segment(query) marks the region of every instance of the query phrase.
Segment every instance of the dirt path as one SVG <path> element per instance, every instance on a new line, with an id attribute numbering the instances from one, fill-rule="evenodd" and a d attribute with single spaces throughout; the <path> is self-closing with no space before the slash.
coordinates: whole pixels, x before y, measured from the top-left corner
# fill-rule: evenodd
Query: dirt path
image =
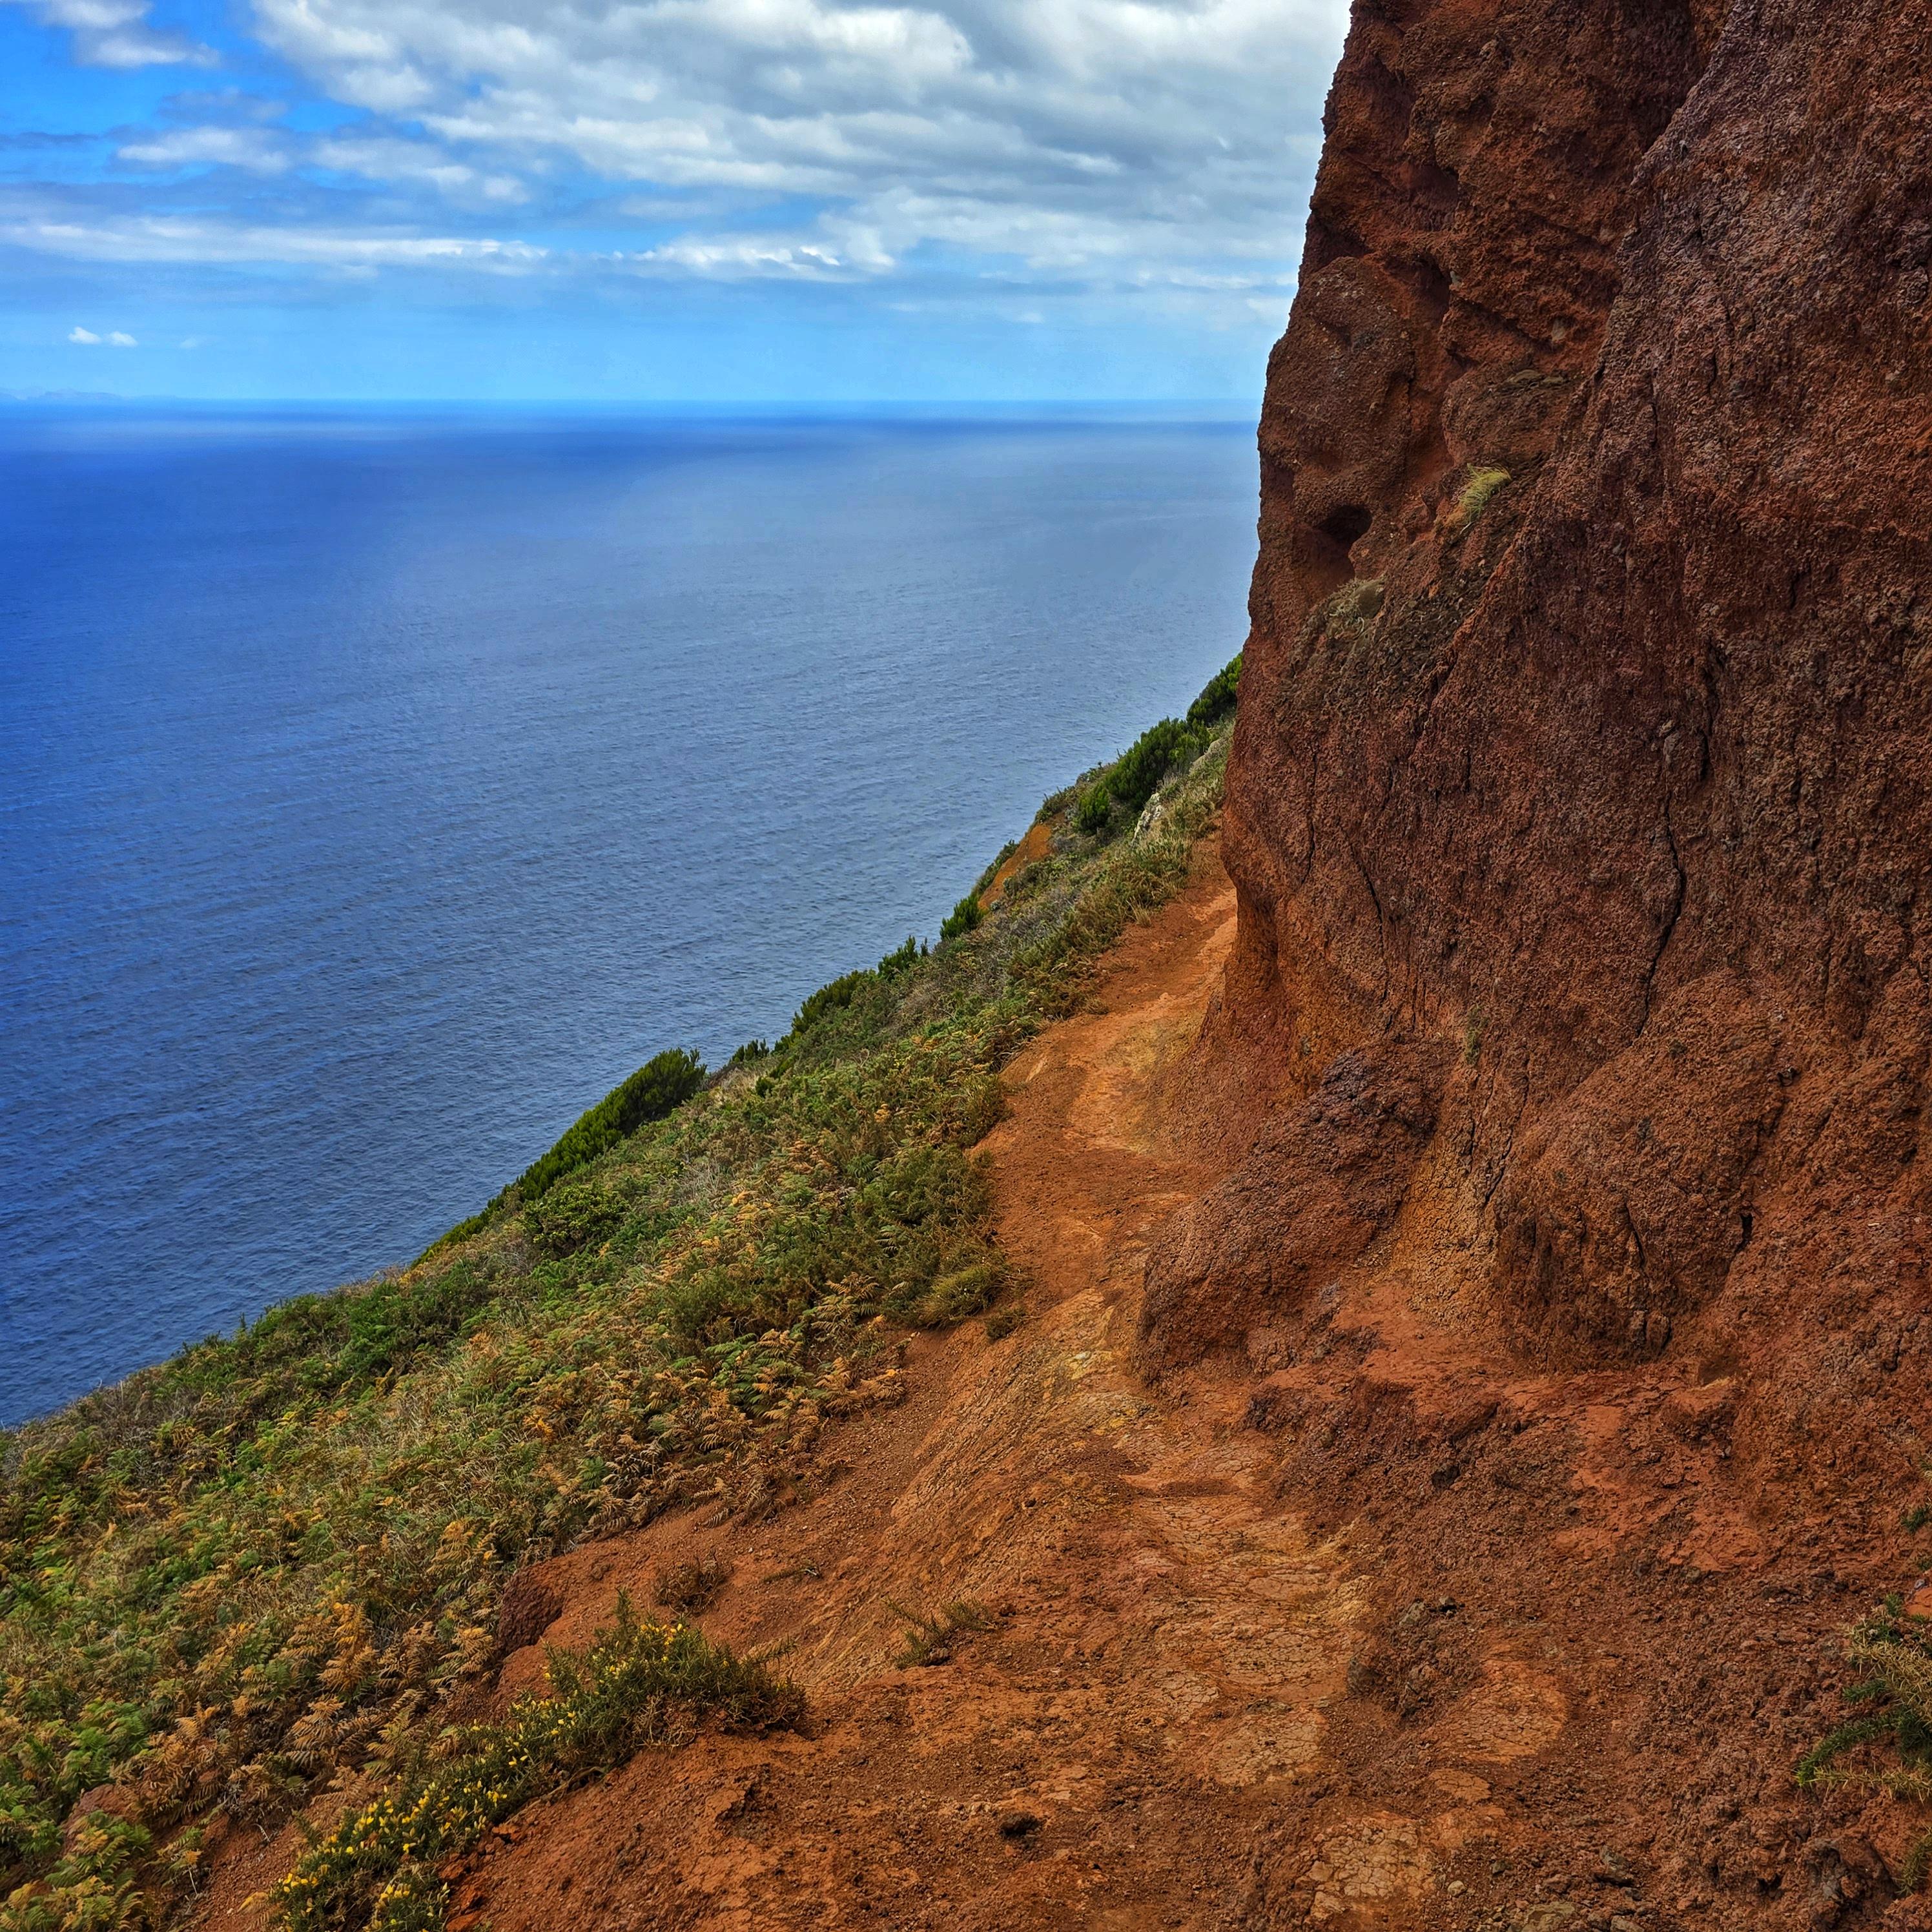
<path id="1" fill-rule="evenodd" d="M 556 1924 L 559 1886 L 572 1885 L 583 1925 L 1190 1926 L 1215 1924 L 1280 1808 L 1274 1786 L 1305 1774 L 1318 1753 L 1324 1702 L 1342 1687 L 1356 1597 L 1336 1552 L 1313 1548 L 1270 1501 L 1258 1438 L 1201 1396 L 1172 1412 L 1150 1402 L 1127 1369 L 1144 1238 L 1172 1206 L 1213 1179 L 1180 1149 L 1159 1105 L 1160 1074 L 1192 1042 L 1232 934 L 1233 894 L 1211 853 L 1189 892 L 1118 949 L 1091 1011 L 1053 1029 L 1010 1070 L 1010 1114 L 986 1143 L 995 1162 L 1001 1240 L 1031 1276 L 1031 1318 L 1012 1337 L 988 1344 L 976 1326 L 917 1351 L 914 1404 L 869 1424 L 848 1452 L 852 1473 L 824 1500 L 752 1535 L 665 1531 L 565 1559 L 570 1606 L 551 1640 L 576 1641 L 605 1616 L 620 1582 L 637 1587 L 680 1540 L 729 1556 L 737 1580 L 706 1625 L 737 1643 L 792 1642 L 788 1667 L 808 1688 L 825 1728 L 814 1740 L 706 1743 L 674 1759 L 640 1760 L 597 1792 L 574 1799 L 492 1862 L 477 1900 L 496 1932 Z M 945 1666 L 899 1669 L 908 1609 L 935 1612 L 959 1600 L 984 1607 L 991 1627 L 964 1637 Z"/>
<path id="2" fill-rule="evenodd" d="M 707 1739 L 676 1756 L 640 1757 L 600 1786 L 524 1815 L 518 1839 L 482 1862 L 458 1904 L 500 1932 L 556 1927 L 1210 1925 L 1280 1808 L 1276 1786 L 1305 1774 L 1318 1753 L 1324 1702 L 1342 1684 L 1357 1596 L 1337 1552 L 1313 1546 L 1270 1500 L 1257 1437 L 1201 1394 L 1178 1409 L 1152 1403 L 1127 1369 L 1144 1240 L 1168 1210 L 1214 1178 L 1180 1151 L 1158 1105 L 1159 1076 L 1193 1041 L 1232 934 L 1234 895 L 1211 850 L 1187 892 L 1116 950 L 1090 1011 L 1052 1029 L 1012 1067 L 1010 1115 L 992 1134 L 1001 1239 L 1031 1276 L 1030 1318 L 1013 1336 L 989 1343 L 977 1325 L 914 1345 L 908 1406 L 856 1426 L 844 1453 L 850 1471 L 820 1500 L 751 1532 L 675 1520 L 556 1559 L 544 1574 L 567 1605 L 547 1639 L 575 1644 L 608 1618 L 620 1588 L 643 1595 L 659 1564 L 700 1550 L 730 1560 L 734 1580 L 705 1623 L 736 1645 L 790 1644 L 786 1667 L 811 1694 L 820 1729 L 812 1738 Z M 984 1607 L 990 1627 L 963 1637 L 946 1665 L 898 1669 L 907 1617 L 964 1600 Z M 286 1837 L 217 1892 L 210 1924 L 256 1923 L 236 1894 L 266 1879 L 294 1847 Z M 506 1666 L 506 1688 L 536 1679 L 535 1648 Z"/>
<path id="3" fill-rule="evenodd" d="M 1653 1797 L 1628 1786 L 1634 1687 L 1655 1607 L 1627 1603 L 1582 1562 L 1633 1532 L 1625 1416 L 1660 1412 L 1671 1392 L 1485 1379 L 1466 1331 L 1436 1316 L 1425 1238 L 1405 1228 L 1347 1290 L 1358 1313 L 1274 1373 L 1231 1364 L 1155 1395 L 1129 1367 L 1145 1240 L 1168 1211 L 1219 1178 L 1186 1145 L 1164 1102 L 1167 1075 L 1196 1039 L 1234 933 L 1234 895 L 1210 846 L 1187 892 L 1117 948 L 1089 1010 L 1045 1034 L 1010 1070 L 1010 1113 L 992 1136 L 1001 1240 L 1031 1275 L 1029 1320 L 996 1343 L 976 1324 L 912 1346 L 908 1404 L 849 1428 L 844 1474 L 820 1499 L 753 1528 L 678 1519 L 555 1559 L 542 1573 L 566 1606 L 547 1640 L 580 1645 L 664 1564 L 715 1552 L 734 1567 L 706 1628 L 740 1648 L 780 1643 L 815 1713 L 812 1736 L 703 1740 L 679 1754 L 641 1756 L 600 1785 L 528 1813 L 459 1886 L 453 1929 L 838 1928 L 1064 1928 L 1472 1926 L 1660 1928 L 1610 1840 L 1641 1844 Z M 986 1614 L 942 1665 L 899 1667 L 908 1616 L 965 1601 Z M 238 1899 L 293 1855 L 291 1833 L 218 1886 L 207 1922 L 224 1928 L 261 1922 Z M 1323 1498 L 1323 1444 L 1354 1432 L 1368 1490 Z M 1640 1486 L 1666 1501 L 1701 1451 L 1690 1441 Z M 506 1692 L 538 1678 L 536 1647 L 508 1660 Z M 1298 1438 L 1281 1417 L 1318 1400 L 1330 1407 Z M 1489 1456 L 1494 1481 L 1462 1480 Z"/>

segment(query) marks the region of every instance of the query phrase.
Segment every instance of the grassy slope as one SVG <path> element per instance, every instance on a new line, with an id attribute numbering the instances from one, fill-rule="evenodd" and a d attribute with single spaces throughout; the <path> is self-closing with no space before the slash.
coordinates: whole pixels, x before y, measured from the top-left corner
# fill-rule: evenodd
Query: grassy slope
<path id="1" fill-rule="evenodd" d="M 1206 712 L 1167 731 L 1171 807 L 1145 837 L 1130 831 L 1148 783 L 1145 740 L 1120 788 L 1105 772 L 1048 802 L 1059 850 L 1010 884 L 994 916 L 964 920 L 929 956 L 911 947 L 814 997 L 784 1042 L 526 1201 L 514 1187 L 404 1274 L 329 1297 L 303 1298 L 10 1436 L 0 1435 L 0 1932 L 142 1922 L 193 1878 L 194 1820 L 219 1806 L 238 1817 L 272 1818 L 341 1768 L 404 1762 L 436 1730 L 452 1690 L 489 1668 L 502 1586 L 520 1564 L 701 1496 L 756 1512 L 814 1483 L 820 1436 L 836 1417 L 896 1396 L 896 1324 L 964 1319 L 1012 1290 L 989 1232 L 986 1174 L 971 1150 L 998 1114 L 998 1069 L 1028 1036 L 1075 1004 L 1096 955 L 1184 880 L 1191 843 L 1217 804 L 1232 683 L 1223 674 Z M 115 1800 L 62 1838 L 76 1798 L 112 1780 Z"/>

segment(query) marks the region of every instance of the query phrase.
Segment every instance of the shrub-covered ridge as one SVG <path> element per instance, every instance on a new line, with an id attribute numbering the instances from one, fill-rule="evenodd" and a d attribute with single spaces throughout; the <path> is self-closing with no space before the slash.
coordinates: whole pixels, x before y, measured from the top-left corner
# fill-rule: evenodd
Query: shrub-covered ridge
<path id="1" fill-rule="evenodd" d="M 1009 882 L 995 911 L 928 952 L 910 945 L 813 996 L 785 1036 L 655 1119 L 659 1088 L 690 1072 L 652 1062 L 650 1105 L 627 1117 L 620 1089 L 532 1173 L 406 1271 L 333 1296 L 302 1298 L 0 1442 L 0 1932 L 158 1920 L 194 1875 L 197 1826 L 214 1815 L 271 1822 L 339 1772 L 402 1763 L 439 1730 L 452 1692 L 494 1667 L 496 1600 L 511 1571 L 584 1537 L 610 1533 L 697 1498 L 754 1514 L 817 1483 L 820 1436 L 840 1415 L 898 1397 L 900 1324 L 962 1320 L 1014 1292 L 991 1234 L 987 1174 L 974 1148 L 999 1114 L 999 1067 L 1035 1030 L 1075 1005 L 1094 961 L 1124 927 L 1178 889 L 1218 798 L 1226 735 L 1207 733 L 1166 778 L 1173 805 L 1145 838 L 1073 826 L 1073 790 L 1047 802 L 1055 850 Z"/>

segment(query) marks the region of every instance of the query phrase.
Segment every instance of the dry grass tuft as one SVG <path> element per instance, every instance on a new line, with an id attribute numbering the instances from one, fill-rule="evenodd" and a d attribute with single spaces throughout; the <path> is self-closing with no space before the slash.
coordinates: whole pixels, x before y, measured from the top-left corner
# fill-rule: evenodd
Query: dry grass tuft
<path id="1" fill-rule="evenodd" d="M 906 1622 L 904 1647 L 893 1661 L 899 1669 L 940 1665 L 950 1661 L 961 1637 L 989 1629 L 992 1619 L 981 1605 L 967 1599 L 950 1603 L 936 1613 L 920 1613 L 888 1599 L 887 1607 Z"/>
<path id="2" fill-rule="evenodd" d="M 658 1606 L 686 1616 L 695 1616 L 708 1609 L 731 1580 L 734 1566 L 715 1552 L 660 1570 L 655 1580 L 654 1599 Z"/>
<path id="3" fill-rule="evenodd" d="M 1460 535 L 1474 524 L 1496 495 L 1512 481 L 1511 472 L 1501 466 L 1487 466 L 1474 468 L 1466 478 L 1448 521 L 1451 534 Z"/>

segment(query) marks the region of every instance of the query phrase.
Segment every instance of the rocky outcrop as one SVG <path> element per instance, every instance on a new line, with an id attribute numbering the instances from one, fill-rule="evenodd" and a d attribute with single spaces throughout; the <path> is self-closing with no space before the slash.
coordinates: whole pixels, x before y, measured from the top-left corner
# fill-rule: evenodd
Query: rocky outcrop
<path id="1" fill-rule="evenodd" d="M 1781 1424 L 1816 1430 L 1870 1399 L 1923 1330 L 1925 1192 L 1918 1155 L 1932 1032 L 1932 38 L 1921 9 L 1869 0 L 1360 0 L 1333 94 L 1298 300 L 1270 366 L 1262 429 L 1262 529 L 1226 833 L 1242 912 L 1219 1044 L 1254 1057 L 1257 1084 L 1318 1094 L 1340 1057 L 1429 1042 L 1451 1058 L 1436 1132 L 1466 1240 L 1510 1339 L 1533 1355 L 1588 1361 L 1690 1350 L 1728 1360 L 1829 1335 Z M 1254 1256 L 1302 1239 L 1264 1188 L 1234 1186 L 1217 1228 L 1195 1214 L 1154 1254 L 1149 1348 L 1169 1360 L 1227 1339 L 1173 1280 L 1257 1279 Z"/>
<path id="2" fill-rule="evenodd" d="M 1144 1366 L 1168 1366 L 1166 1343 L 1182 1355 L 1211 1346 L 1238 1346 L 1250 1329 L 1355 1260 L 1391 1225 L 1406 1193 L 1418 1154 L 1435 1126 L 1434 1070 L 1414 1046 L 1399 1046 L 1372 1057 L 1356 1051 L 1338 1054 L 1309 1099 L 1276 1115 L 1237 1172 L 1179 1210 L 1148 1263 L 1142 1322 L 1154 1346 L 1143 1351 Z"/>

